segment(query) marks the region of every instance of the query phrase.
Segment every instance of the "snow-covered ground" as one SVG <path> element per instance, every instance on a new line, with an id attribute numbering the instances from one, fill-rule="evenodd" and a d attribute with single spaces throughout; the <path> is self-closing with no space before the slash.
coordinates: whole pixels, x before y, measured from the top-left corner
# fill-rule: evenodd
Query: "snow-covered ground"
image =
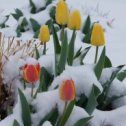
<path id="1" fill-rule="evenodd" d="M 126 8 L 126 1 L 124 0 L 94 0 L 85 0 L 81 2 L 85 2 L 85 8 L 90 6 L 92 7 L 87 9 L 94 9 L 94 10 L 99 12 L 99 14 L 107 14 L 107 16 L 112 20 L 108 20 L 111 22 L 113 19 L 112 28 L 108 28 L 106 34 L 106 40 L 107 50 L 107 54 L 112 61 L 113 65 L 116 66 L 122 64 L 126 64 L 126 59 L 124 56 L 124 55 L 126 51 L 125 32 L 126 34 L 126 18 L 125 14 Z M 14 8 L 22 7 L 23 6 L 27 4 L 28 4 L 28 0 L 0 0 L 0 10 L 3 9 L 8 12 L 9 11 L 10 11 Z M 93 49 L 92 49 L 89 54 L 88 59 L 87 57 L 86 62 L 92 62 L 93 56 L 95 50 Z"/>
<path id="2" fill-rule="evenodd" d="M 40 93 L 36 99 L 32 101 L 29 95 L 29 89 L 24 91 L 26 95 L 28 102 L 32 104 L 37 110 L 35 114 L 32 113 L 33 125 L 36 125 L 44 115 L 45 116 L 57 103 L 58 105 L 59 112 L 62 112 L 63 106 L 64 105 L 59 98 L 58 89 L 54 90 L 56 86 L 61 84 L 63 80 L 72 78 L 75 82 L 76 91 L 76 95 L 78 96 L 84 93 L 88 98 L 91 91 L 92 84 L 94 83 L 100 90 L 102 93 L 103 88 L 101 84 L 109 80 L 112 73 L 115 69 L 104 69 L 101 77 L 99 82 L 97 78 L 94 73 L 94 65 L 85 65 L 83 66 L 78 66 L 66 67 L 66 70 L 59 76 L 55 78 L 52 83 L 47 92 Z M 118 1 L 110 0 L 82 0 L 74 0 L 80 2 L 76 7 L 80 5 L 81 2 L 84 2 L 85 6 L 83 6 L 85 10 L 89 11 L 93 11 L 97 12 L 97 15 L 93 15 L 95 20 L 100 18 L 100 20 L 105 28 L 106 43 L 107 49 L 107 56 L 111 59 L 114 66 L 122 64 L 126 64 L 126 58 L 123 57 L 126 51 L 125 37 L 126 29 L 126 18 L 124 14 L 125 10 L 126 2 L 125 0 L 116 0 Z M 100 126 L 105 120 L 105 125 L 111 124 L 114 126 L 125 126 L 126 121 L 124 122 L 126 115 L 126 97 L 124 97 L 113 103 L 115 110 L 111 111 L 104 112 L 97 109 L 93 112 L 94 117 L 92 121 L 94 126 Z M 16 56 L 9 57 L 10 59 L 5 66 L 3 71 L 5 78 L 5 82 L 9 84 L 9 81 L 13 80 L 13 77 L 20 75 L 18 69 L 28 61 L 20 58 L 20 54 Z M 28 0 L 1 0 L 0 11 L 5 10 L 5 12 L 11 12 L 15 8 L 19 8 L 28 4 Z M 112 84 L 108 93 L 108 97 L 126 95 L 126 82 L 120 82 L 119 80 L 115 79 Z M 0 126 L 12 126 L 13 120 L 16 119 L 22 124 L 21 114 L 20 103 L 18 101 L 14 109 L 14 113 L 10 116 L 4 120 L 0 122 Z M 50 55 L 41 56 L 38 61 L 40 65 L 45 67 L 50 73 L 55 73 L 53 68 L 54 64 L 54 54 Z M 73 112 L 68 120 L 67 125 L 71 126 L 74 121 L 76 121 L 82 117 L 86 117 L 89 116 L 85 110 L 79 107 L 75 106 Z M 95 48 L 93 47 L 86 58 L 86 62 L 92 64 L 94 59 L 94 54 Z M 22 84 L 17 77 L 13 82 L 18 88 Z M 48 46 L 52 49 L 53 47 L 52 38 L 52 35 Z M 107 20 L 112 26 L 106 28 Z M 77 37 L 78 42 L 80 39 L 80 33 Z M 42 126 L 51 126 L 51 124 L 46 124 Z M 30 58 L 29 62 L 31 63 L 33 59 Z M 72 0 L 66 0 L 68 3 Z M 40 99 L 49 99 L 44 101 Z M 14 65 L 15 69 L 14 70 L 12 66 Z M 70 35 L 70 29 L 68 33 Z M 81 43 L 76 43 L 78 45 Z M 76 64 L 79 65 L 81 64 Z"/>

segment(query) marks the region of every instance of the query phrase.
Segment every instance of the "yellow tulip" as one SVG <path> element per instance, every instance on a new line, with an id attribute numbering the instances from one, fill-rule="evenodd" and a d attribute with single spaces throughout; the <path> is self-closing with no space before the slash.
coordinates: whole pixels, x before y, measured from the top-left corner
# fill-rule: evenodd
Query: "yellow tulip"
<path id="1" fill-rule="evenodd" d="M 68 24 L 68 28 L 70 28 L 72 30 L 80 30 L 82 22 L 81 19 L 80 11 L 78 10 L 73 10 L 75 11 L 71 12 L 69 17 Z"/>
<path id="2" fill-rule="evenodd" d="M 42 27 L 41 25 L 39 36 L 39 38 L 42 43 L 43 44 L 44 44 L 49 41 L 50 37 L 50 35 L 48 25 L 43 25 Z"/>
<path id="3" fill-rule="evenodd" d="M 95 23 L 92 30 L 91 39 L 91 44 L 97 46 L 101 46 L 105 44 L 104 31 L 101 24 L 99 23 Z"/>
<path id="4" fill-rule="evenodd" d="M 69 11 L 68 7 L 65 1 L 63 0 L 59 0 L 58 4 L 57 2 L 56 11 L 55 18 L 57 23 L 61 25 L 66 25 L 68 23 Z"/>

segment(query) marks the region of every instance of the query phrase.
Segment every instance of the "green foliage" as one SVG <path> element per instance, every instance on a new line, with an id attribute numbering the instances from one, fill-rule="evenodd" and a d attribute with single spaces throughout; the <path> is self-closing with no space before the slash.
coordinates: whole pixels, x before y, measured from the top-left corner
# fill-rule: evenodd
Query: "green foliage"
<path id="1" fill-rule="evenodd" d="M 58 64 L 59 58 L 58 58 L 61 51 L 61 47 L 59 41 L 56 30 L 53 24 L 52 25 L 53 37 L 54 47 L 55 61 L 55 75 L 58 75 L 59 71 L 58 70 Z"/>
<path id="2" fill-rule="evenodd" d="M 23 12 L 19 9 L 15 9 L 15 13 L 10 14 L 18 21 L 20 18 L 21 17 L 23 16 Z"/>
<path id="3" fill-rule="evenodd" d="M 51 83 L 53 79 L 53 76 L 46 70 L 47 69 L 43 67 L 41 68 L 40 81 L 40 86 L 42 84 L 41 88 L 42 87 L 41 91 L 47 91 L 47 90 Z"/>
<path id="4" fill-rule="evenodd" d="M 72 66 L 74 58 L 74 49 L 76 36 L 76 31 L 74 30 L 69 44 L 68 49 L 68 64 Z"/>
<path id="5" fill-rule="evenodd" d="M 54 125 L 55 124 L 57 119 L 58 119 L 58 115 L 59 116 L 57 107 L 53 109 L 52 108 L 51 112 L 48 113 L 40 122 L 38 126 L 42 126 L 42 125 L 45 121 L 49 121 Z"/>
<path id="6" fill-rule="evenodd" d="M 85 117 L 87 118 L 83 118 L 76 122 L 73 126 L 83 126 L 87 124 L 90 120 L 92 117 Z"/>
<path id="7" fill-rule="evenodd" d="M 34 38 L 38 38 L 39 36 L 40 31 L 39 30 L 35 32 L 34 33 L 33 39 Z"/>
<path id="8" fill-rule="evenodd" d="M 28 22 L 26 18 L 24 17 L 22 17 L 21 22 L 18 26 L 16 30 L 17 34 L 17 37 L 20 37 L 21 36 L 21 32 L 25 32 L 27 29 Z"/>
<path id="9" fill-rule="evenodd" d="M 121 81 L 123 81 L 126 77 L 126 70 L 125 70 L 121 72 L 117 75 L 117 79 Z"/>
<path id="10" fill-rule="evenodd" d="M 104 67 L 105 59 L 105 54 L 106 52 L 105 47 L 104 47 L 101 55 L 98 62 L 95 67 L 94 69 L 97 79 L 100 79 L 101 74 Z"/>
<path id="11" fill-rule="evenodd" d="M 17 120 L 14 120 L 13 125 L 14 126 L 20 126 L 20 125 Z"/>
<path id="12" fill-rule="evenodd" d="M 41 57 L 40 56 L 37 46 L 35 45 L 36 58 L 37 60 Z"/>
<path id="13" fill-rule="evenodd" d="M 81 54 L 82 48 L 81 46 L 76 53 L 74 57 L 74 59 L 78 58 Z"/>
<path id="14" fill-rule="evenodd" d="M 89 47 L 85 48 L 81 53 L 80 58 L 80 64 L 83 64 L 84 59 L 89 51 L 91 47 Z"/>
<path id="15" fill-rule="evenodd" d="M 66 123 L 69 118 L 72 111 L 74 107 L 75 101 L 76 100 L 74 100 L 70 102 L 66 110 L 63 114 L 62 116 L 61 114 L 61 116 L 58 120 L 55 126 L 65 126 Z"/>
<path id="16" fill-rule="evenodd" d="M 93 85 L 90 95 L 88 99 L 87 105 L 85 109 L 85 110 L 91 115 L 94 110 L 98 104 L 97 102 L 97 98 L 101 92 L 97 86 Z"/>
<path id="17" fill-rule="evenodd" d="M 103 92 L 101 94 L 98 98 L 98 99 L 99 107 L 98 105 L 99 108 L 104 110 L 109 103 L 112 102 L 112 100 L 114 100 L 118 98 L 119 97 L 108 98 L 108 93 L 111 85 L 113 81 L 118 75 L 118 74 L 123 67 L 124 66 L 121 66 L 117 67 L 117 71 L 116 69 L 112 74 L 110 78 L 107 82 L 106 81 L 104 85 L 103 83 Z M 111 98 L 111 101 L 110 100 Z"/>
<path id="18" fill-rule="evenodd" d="M 105 61 L 104 68 L 108 68 L 112 67 L 112 64 L 110 60 L 106 55 L 105 57 Z"/>
<path id="19" fill-rule="evenodd" d="M 39 31 L 40 27 L 40 25 L 35 19 L 31 18 L 30 19 L 31 25 L 34 32 L 35 32 Z"/>
<path id="20" fill-rule="evenodd" d="M 91 22 L 91 21 L 89 14 L 84 25 L 82 31 L 84 34 L 88 34 L 90 32 Z"/>
<path id="21" fill-rule="evenodd" d="M 90 40 L 92 31 L 91 21 L 90 16 L 88 16 L 83 27 L 82 32 L 82 33 L 86 34 L 85 35 L 82 41 L 85 43 L 90 44 Z"/>
<path id="22" fill-rule="evenodd" d="M 36 8 L 34 2 L 31 0 L 29 0 L 30 5 L 31 9 L 31 13 L 36 13 Z"/>
<path id="23" fill-rule="evenodd" d="M 91 31 L 85 35 L 82 41 L 85 43 L 90 44 L 91 32 Z"/>
<path id="24" fill-rule="evenodd" d="M 30 5 L 31 9 L 31 11 L 30 12 L 34 14 L 39 12 L 45 10 L 48 5 L 52 3 L 53 0 L 47 0 L 46 5 L 45 6 L 38 9 L 37 8 L 34 2 L 32 1 L 34 0 L 29 0 Z"/>
<path id="25" fill-rule="evenodd" d="M 87 105 L 88 99 L 86 95 L 85 94 L 81 94 L 81 97 L 80 95 L 78 102 L 77 100 L 76 105 L 81 107 L 85 109 L 86 105 Z"/>
<path id="26" fill-rule="evenodd" d="M 2 22 L 0 24 L 0 28 L 4 28 L 9 26 L 6 25 L 7 20 L 8 22 L 9 16 L 8 15 L 4 17 L 7 18 Z"/>
<path id="27" fill-rule="evenodd" d="M 55 15 L 56 7 L 55 6 L 51 8 L 50 13 L 49 13 L 51 18 L 54 20 L 55 20 Z"/>
<path id="28" fill-rule="evenodd" d="M 53 2 L 55 0 L 47 0 L 46 5 L 47 6 Z"/>
<path id="29" fill-rule="evenodd" d="M 31 118 L 30 109 L 27 101 L 22 91 L 20 89 L 18 90 L 19 92 L 20 100 L 21 104 L 22 114 L 22 118 L 24 126 L 31 126 Z"/>
<path id="30" fill-rule="evenodd" d="M 65 68 L 65 67 L 67 60 L 68 48 L 68 44 L 67 33 L 65 33 L 64 36 L 63 43 L 62 41 L 62 46 L 61 50 L 60 57 L 58 65 L 58 70 L 59 74 L 61 74 Z"/>

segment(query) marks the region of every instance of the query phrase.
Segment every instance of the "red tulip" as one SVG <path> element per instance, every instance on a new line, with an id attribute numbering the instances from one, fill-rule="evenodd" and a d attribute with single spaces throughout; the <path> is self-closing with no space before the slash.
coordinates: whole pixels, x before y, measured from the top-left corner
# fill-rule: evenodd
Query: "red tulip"
<path id="1" fill-rule="evenodd" d="M 39 80 L 40 76 L 40 64 L 39 63 L 35 65 L 33 64 L 26 64 L 23 68 L 23 75 L 25 80 L 31 83 L 33 83 Z"/>
<path id="2" fill-rule="evenodd" d="M 74 99 L 76 94 L 75 91 L 75 85 L 73 80 L 64 80 L 61 85 L 59 89 L 60 98 L 65 101 L 70 101 Z"/>

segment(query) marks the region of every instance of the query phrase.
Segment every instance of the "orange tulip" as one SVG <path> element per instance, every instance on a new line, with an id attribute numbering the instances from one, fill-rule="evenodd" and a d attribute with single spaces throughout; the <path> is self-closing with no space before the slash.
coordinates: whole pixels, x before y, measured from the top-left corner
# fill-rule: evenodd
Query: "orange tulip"
<path id="1" fill-rule="evenodd" d="M 39 63 L 35 65 L 33 64 L 26 64 L 23 69 L 23 75 L 25 80 L 31 83 L 33 83 L 39 80 L 40 74 L 40 64 Z"/>
<path id="2" fill-rule="evenodd" d="M 75 88 L 74 81 L 72 80 L 64 80 L 61 85 L 59 89 L 59 92 L 61 100 L 68 101 L 70 101 L 74 99 L 75 97 Z"/>

